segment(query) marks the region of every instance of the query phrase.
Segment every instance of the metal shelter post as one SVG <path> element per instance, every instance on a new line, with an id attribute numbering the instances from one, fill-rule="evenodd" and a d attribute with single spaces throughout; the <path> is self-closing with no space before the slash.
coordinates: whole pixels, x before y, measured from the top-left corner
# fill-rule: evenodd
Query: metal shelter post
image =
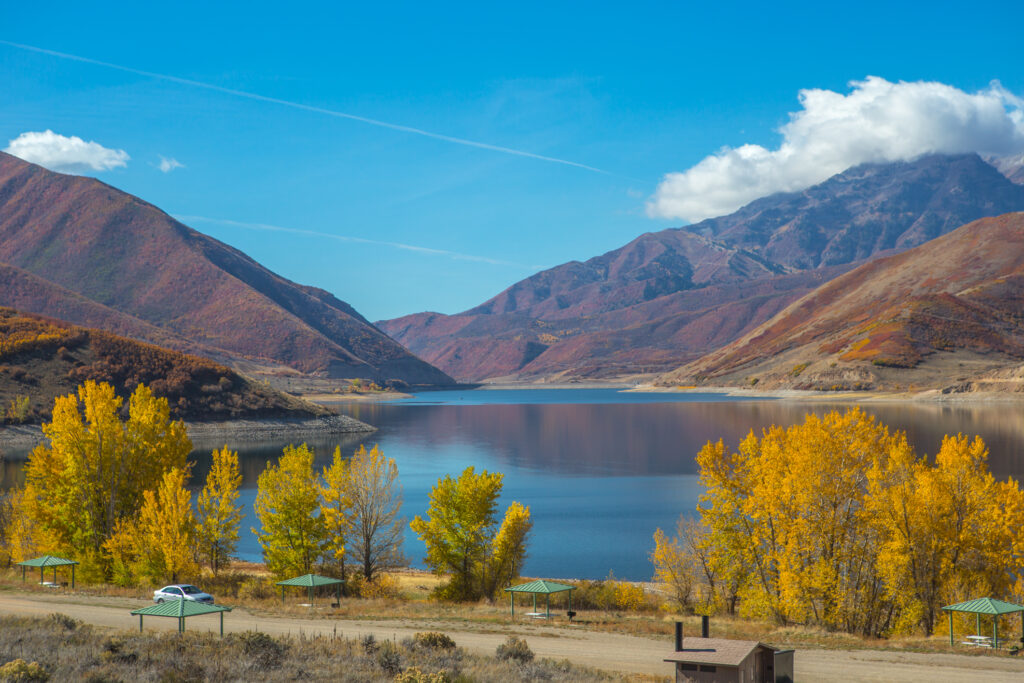
<path id="1" fill-rule="evenodd" d="M 75 565 L 72 565 L 72 571 L 71 588 L 74 589 L 75 587 L 75 572 L 76 568 Z"/>
<path id="2" fill-rule="evenodd" d="M 514 598 L 515 592 L 509 591 L 510 595 L 510 599 L 511 617 L 514 618 Z M 1022 612 L 1022 625 L 1024 625 L 1024 612 Z"/>
<path id="3" fill-rule="evenodd" d="M 952 647 L 954 646 L 953 625 L 953 614 L 952 610 L 947 612 L 949 619 L 949 636 L 950 646 Z M 1024 618 L 1024 613 L 1022 613 L 1022 618 Z"/>
<path id="4" fill-rule="evenodd" d="M 223 638 L 224 632 L 223 610 L 219 613 L 220 621 L 220 637 Z"/>
<path id="5" fill-rule="evenodd" d="M 546 618 L 550 618 L 550 594 L 546 594 Z"/>
<path id="6" fill-rule="evenodd" d="M 143 618 L 144 618 L 142 614 L 140 614 L 139 617 L 139 626 L 140 634 L 143 630 Z"/>

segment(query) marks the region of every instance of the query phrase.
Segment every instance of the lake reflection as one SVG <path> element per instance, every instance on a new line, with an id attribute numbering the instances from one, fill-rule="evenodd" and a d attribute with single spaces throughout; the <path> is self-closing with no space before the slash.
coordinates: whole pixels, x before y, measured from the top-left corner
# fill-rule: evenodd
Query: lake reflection
<path id="1" fill-rule="evenodd" d="M 733 448 L 751 430 L 801 421 L 807 411 L 819 413 L 848 406 L 761 400 L 738 400 L 719 395 L 622 393 L 614 390 L 565 390 L 431 392 L 403 402 L 338 404 L 342 411 L 378 427 L 378 432 L 341 441 L 343 453 L 350 454 L 358 445 L 379 443 L 386 454 L 396 460 L 405 494 L 404 513 L 410 517 L 425 512 L 429 490 L 442 474 L 456 474 L 469 465 L 506 474 L 501 509 L 514 499 L 531 507 L 534 526 L 525 572 L 537 576 L 602 578 L 612 571 L 620 578 L 650 579 L 651 537 L 656 527 L 672 528 L 680 513 L 693 514 L 700 493 L 694 456 L 705 442 L 721 438 Z M 944 433 L 980 434 L 991 448 L 990 467 L 999 478 L 1024 476 L 1024 406 L 1008 403 L 962 406 L 909 403 L 865 404 L 863 408 L 891 426 L 904 429 L 919 452 L 935 454 Z M 251 510 L 256 480 L 268 460 L 277 457 L 284 443 L 241 449 L 245 511 Z M 212 443 L 193 453 L 197 489 L 207 475 Z M 246 520 L 240 554 L 247 559 L 259 559 L 259 548 Z M 337 441 L 309 443 L 316 451 L 318 468 L 327 464 Z M 419 567 L 424 548 L 410 532 L 406 539 L 406 553 Z M 8 463 L 7 481 L 21 464 Z"/>

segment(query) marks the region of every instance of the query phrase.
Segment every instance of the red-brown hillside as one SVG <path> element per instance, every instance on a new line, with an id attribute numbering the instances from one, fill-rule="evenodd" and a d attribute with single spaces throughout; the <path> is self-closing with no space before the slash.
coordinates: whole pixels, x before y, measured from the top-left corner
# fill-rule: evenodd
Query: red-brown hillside
<path id="1" fill-rule="evenodd" d="M 20 313 L 8 308 L 0 308 L 0 408 L 3 412 L 1 422 L 37 422 L 48 417 L 55 396 L 73 393 L 78 385 L 88 380 L 106 382 L 114 386 L 120 396 L 127 397 L 141 383 L 147 384 L 157 396 L 168 398 L 174 418 L 204 421 L 265 417 L 309 417 L 330 414 L 325 408 L 292 397 L 241 376 L 227 367 L 204 358 L 165 349 L 99 330 L 70 325 L 61 321 Z M 17 407 L 20 400 L 26 402 L 20 413 Z"/>
<path id="2" fill-rule="evenodd" d="M 467 381 L 515 374 L 521 378 L 562 374 L 591 377 L 667 371 L 731 342 L 828 279 L 871 258 L 915 246 L 977 218 L 1024 209 L 1024 190 L 974 154 L 953 156 L 934 155 L 911 162 L 860 165 L 802 192 L 778 194 L 758 200 L 732 214 L 683 228 L 644 234 L 621 248 L 583 262 L 570 262 L 526 278 L 483 304 L 455 316 L 425 313 L 377 323 L 384 331 L 451 375 Z"/>
<path id="3" fill-rule="evenodd" d="M 877 385 L 883 368 L 910 369 L 941 359 L 942 352 L 967 352 L 973 358 L 989 358 L 994 366 L 1019 365 L 1024 356 L 1024 212 L 978 220 L 912 250 L 868 263 L 819 287 L 737 341 L 661 378 L 661 383 L 749 384 L 755 377 L 761 386 L 791 386 L 803 388 L 852 388 L 848 381 L 828 382 L 845 377 Z"/>
<path id="4" fill-rule="evenodd" d="M 269 271 L 239 251 L 191 229 L 146 202 L 91 178 L 62 175 L 0 152 L 0 262 L 13 265 L 101 305 L 163 329 L 200 347 L 222 350 L 226 355 L 286 364 L 306 372 L 324 373 L 336 377 L 362 377 L 382 381 L 394 378 L 414 384 L 448 384 L 452 379 L 413 355 L 370 324 L 351 307 L 325 291 L 295 284 Z M 66 316 L 74 323 L 98 326 L 106 322 L 81 306 Z M 47 308 L 36 312 L 57 313 Z"/>

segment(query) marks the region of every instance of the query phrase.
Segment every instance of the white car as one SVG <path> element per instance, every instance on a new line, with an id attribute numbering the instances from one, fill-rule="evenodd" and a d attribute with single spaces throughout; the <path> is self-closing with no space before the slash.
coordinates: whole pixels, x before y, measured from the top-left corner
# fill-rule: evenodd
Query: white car
<path id="1" fill-rule="evenodd" d="M 194 585 L 186 584 L 179 584 L 175 585 L 170 585 L 154 591 L 154 602 L 159 604 L 171 600 L 188 600 L 206 603 L 214 603 L 214 598 L 210 595 L 202 591 Z"/>

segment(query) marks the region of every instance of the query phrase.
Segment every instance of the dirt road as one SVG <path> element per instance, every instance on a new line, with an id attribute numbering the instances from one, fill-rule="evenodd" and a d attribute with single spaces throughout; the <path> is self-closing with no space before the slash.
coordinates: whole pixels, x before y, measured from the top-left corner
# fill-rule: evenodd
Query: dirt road
<path id="1" fill-rule="evenodd" d="M 418 631 L 436 630 L 445 632 L 467 650 L 483 654 L 493 654 L 497 646 L 511 633 L 524 637 L 538 657 L 569 660 L 593 667 L 615 672 L 671 676 L 674 669 L 662 659 L 672 647 L 669 639 L 656 639 L 530 624 L 500 627 L 425 620 L 339 620 L 260 615 L 237 609 L 225 616 L 225 632 L 256 630 L 277 635 L 331 635 L 359 637 L 372 633 L 378 639 L 403 639 Z M 799 649 L 796 654 L 796 679 L 801 682 L 838 681 L 937 683 L 948 681 L 1024 681 L 1024 661 L 1007 657 L 911 653 L 869 650 L 827 650 Z M 129 614 L 130 610 L 153 603 L 128 599 L 28 593 L 0 595 L 0 614 L 41 615 L 59 612 L 94 625 L 124 630 L 138 629 L 138 619 Z M 189 618 L 187 630 L 216 631 L 219 623 L 217 615 Z M 174 630 L 177 620 L 151 617 L 145 620 L 145 630 Z"/>

